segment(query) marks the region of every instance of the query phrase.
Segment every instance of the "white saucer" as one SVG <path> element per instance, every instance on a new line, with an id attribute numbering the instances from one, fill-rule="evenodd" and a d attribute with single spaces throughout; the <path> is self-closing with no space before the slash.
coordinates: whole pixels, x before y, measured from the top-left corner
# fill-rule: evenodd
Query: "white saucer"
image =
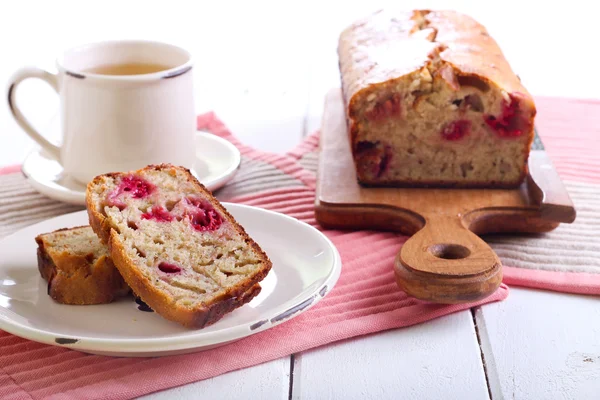
<path id="1" fill-rule="evenodd" d="M 227 140 L 206 132 L 197 132 L 196 140 L 197 158 L 192 171 L 196 176 L 209 190 L 213 191 L 225 185 L 234 176 L 241 161 L 241 156 L 239 150 Z M 65 175 L 60 164 L 47 154 L 44 150 L 37 148 L 28 154 L 22 166 L 22 171 L 34 188 L 44 195 L 57 200 L 78 205 L 85 205 L 85 186 Z"/>
<path id="2" fill-rule="evenodd" d="M 43 343 L 67 347 L 89 353 L 114 356 L 156 356 L 186 353 L 209 349 L 268 329 L 292 318 L 312 307 L 333 288 L 341 273 L 341 259 L 335 247 L 325 235 L 309 225 L 287 216 L 255 207 L 226 203 L 223 204 L 269 256 L 274 267 L 261 283 L 262 292 L 249 303 L 229 314 L 212 326 L 199 330 L 190 330 L 150 312 L 141 312 L 131 296 L 107 305 L 77 306 L 57 304 L 47 294 L 47 285 L 37 270 L 35 235 L 60 228 L 87 224 L 88 218 L 85 211 L 60 216 L 28 227 L 0 241 L 0 329 L 24 338 Z"/>

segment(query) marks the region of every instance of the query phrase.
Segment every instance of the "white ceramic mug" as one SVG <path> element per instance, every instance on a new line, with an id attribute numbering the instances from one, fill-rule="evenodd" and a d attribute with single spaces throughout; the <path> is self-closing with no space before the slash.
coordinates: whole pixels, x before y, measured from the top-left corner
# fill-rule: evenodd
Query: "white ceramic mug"
<path id="1" fill-rule="evenodd" d="M 193 94 L 192 61 L 189 53 L 178 47 L 162 43 L 146 41 L 112 41 L 86 45 L 66 51 L 56 62 L 58 73 L 54 74 L 38 68 L 29 67 L 18 70 L 9 81 L 7 97 L 10 109 L 17 122 L 25 132 L 62 165 L 65 174 L 84 184 L 102 173 L 134 170 L 150 164 L 169 163 L 192 168 L 195 158 L 195 114 Z M 15 104 L 15 93 L 19 83 L 28 78 L 38 78 L 45 81 L 56 90 L 60 97 L 61 127 L 63 139 L 60 146 L 52 143 L 35 130 Z M 87 71 L 103 66 L 132 63 L 164 65 L 166 69 L 151 73 L 132 75 L 104 75 Z"/>

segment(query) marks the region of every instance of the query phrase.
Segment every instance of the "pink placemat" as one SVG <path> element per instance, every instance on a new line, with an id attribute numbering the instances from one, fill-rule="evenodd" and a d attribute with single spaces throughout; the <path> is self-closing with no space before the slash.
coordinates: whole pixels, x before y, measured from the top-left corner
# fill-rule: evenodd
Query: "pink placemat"
<path id="1" fill-rule="evenodd" d="M 113 358 L 89 355 L 57 347 L 34 343 L 0 331 L 0 398 L 99 398 L 124 399 L 207 378 L 340 340 L 384 330 L 412 325 L 467 308 L 473 305 L 449 306 L 434 305 L 409 298 L 395 287 L 392 271 L 392 259 L 406 238 L 392 233 L 326 231 L 342 255 L 343 272 L 335 288 L 313 309 L 277 327 L 224 347 L 201 353 L 153 359 Z M 552 233 L 535 237 L 486 237 L 500 255 L 505 266 L 505 282 L 560 291 L 600 294 L 600 242 L 595 238 L 600 237 L 600 157 L 596 154 L 599 147 L 599 102 L 540 98 L 538 102 L 540 134 L 575 202 L 579 215 L 575 224 L 562 226 Z M 314 225 L 314 193 L 317 159 L 318 134 L 312 135 L 287 155 L 276 155 L 256 151 L 239 143 L 212 113 L 199 117 L 199 128 L 208 130 L 231 141 L 239 147 L 243 156 L 242 167 L 232 182 L 216 193 L 221 200 L 241 202 L 282 212 Z M 61 204 L 40 195 L 31 189 L 15 167 L 8 167 L 0 178 L 0 236 L 48 217 L 80 209 Z M 506 298 L 507 288 L 503 285 L 487 302 Z"/>
<path id="2" fill-rule="evenodd" d="M 324 231 L 341 253 L 343 269 L 338 283 L 321 302 L 305 313 L 276 327 L 226 346 L 200 353 L 159 358 L 118 358 L 90 355 L 58 347 L 35 343 L 0 331 L 0 397 L 12 399 L 31 398 L 86 398 L 127 399 L 160 390 L 208 378 L 230 371 L 258 364 L 333 342 L 380 331 L 412 325 L 475 306 L 504 299 L 509 293 L 504 284 L 490 297 L 477 303 L 447 306 L 432 304 L 410 298 L 397 287 L 393 273 L 393 260 L 406 238 L 398 234 L 367 231 L 358 232 Z M 257 151 L 241 144 L 212 113 L 198 117 L 198 127 L 230 140 L 239 148 L 242 154 L 242 166 L 231 183 L 216 193 L 220 199 L 262 207 L 284 213 L 314 226 L 315 174 L 306 158 L 318 146 L 318 136 L 314 134 L 289 154 L 277 155 Z M 48 217 L 80 208 L 60 204 L 35 193 L 14 166 L 6 169 L 0 179 L 0 210 L 1 234 Z M 27 207 L 21 206 L 25 198 Z"/>
<path id="3" fill-rule="evenodd" d="M 536 122 L 541 137 L 548 153 L 567 188 L 577 211 L 576 221 L 572 224 L 562 224 L 554 231 L 544 235 L 526 236 L 503 236 L 486 238 L 504 263 L 504 283 L 563 292 L 600 295 L 600 100 L 567 99 L 539 97 L 535 100 L 538 110 Z"/>
<path id="4" fill-rule="evenodd" d="M 577 210 L 577 220 L 572 224 L 562 224 L 554 231 L 541 235 L 504 235 L 486 236 L 485 239 L 502 259 L 504 277 L 503 282 L 510 285 L 530 287 L 563 292 L 600 295 L 600 108 L 600 100 L 567 99 L 539 97 L 535 99 L 538 109 L 536 124 L 547 151 L 565 184 Z M 309 138 L 293 153 L 307 169 L 316 172 L 318 155 L 318 133 Z"/>

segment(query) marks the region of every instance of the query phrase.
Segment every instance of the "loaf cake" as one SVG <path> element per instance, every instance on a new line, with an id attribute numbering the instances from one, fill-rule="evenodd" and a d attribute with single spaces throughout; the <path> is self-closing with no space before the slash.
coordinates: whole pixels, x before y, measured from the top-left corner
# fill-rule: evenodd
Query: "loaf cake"
<path id="1" fill-rule="evenodd" d="M 260 292 L 260 282 L 271 269 L 271 261 L 258 245 L 204 186 L 195 179 L 187 169 L 166 164 L 149 166 L 140 170 L 124 173 L 111 173 L 99 176 L 87 185 L 86 201 L 90 224 L 98 236 L 107 244 L 114 263 L 136 295 L 161 316 L 191 328 L 201 328 L 212 324 L 229 312 L 247 303 Z"/>
<path id="2" fill-rule="evenodd" d="M 397 13 L 381 11 L 355 22 L 341 33 L 338 46 L 339 64 L 351 148 L 359 183 L 369 186 L 449 186 L 472 187 L 514 187 L 520 185 L 527 173 L 527 162 L 534 135 L 534 120 L 536 109 L 532 98 L 513 71 L 498 46 L 483 26 L 468 16 L 452 11 L 417 10 Z"/>
<path id="3" fill-rule="evenodd" d="M 88 305 L 109 303 L 129 293 L 129 288 L 114 265 L 108 254 L 108 250 L 89 226 L 83 226 L 67 229 L 63 229 L 39 235 L 35 238 L 38 246 L 37 252 L 38 266 L 41 275 L 48 283 L 48 293 L 56 302 L 73 305 Z"/>

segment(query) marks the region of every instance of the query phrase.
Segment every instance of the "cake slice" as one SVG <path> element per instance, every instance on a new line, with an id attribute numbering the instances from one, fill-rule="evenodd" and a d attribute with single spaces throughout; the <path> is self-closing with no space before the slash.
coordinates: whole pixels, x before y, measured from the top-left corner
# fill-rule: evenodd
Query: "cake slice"
<path id="1" fill-rule="evenodd" d="M 88 305 L 109 303 L 120 297 L 125 296 L 130 290 L 111 260 L 106 247 L 89 226 L 82 226 L 68 229 L 64 228 L 59 230 L 39 235 L 35 238 L 38 245 L 37 254 L 39 271 L 41 275 L 48 283 L 48 295 L 59 303 L 75 305 Z"/>
<path id="2" fill-rule="evenodd" d="M 112 173 L 98 176 L 87 185 L 86 202 L 91 226 L 101 239 L 107 244 L 114 263 L 135 294 L 162 317 L 192 328 L 201 328 L 214 323 L 227 313 L 248 302 L 260 292 L 259 282 L 266 276 L 271 268 L 271 260 L 207 189 L 195 179 L 187 169 L 166 164 L 149 166 L 140 170 L 124 173 Z"/>
<path id="3" fill-rule="evenodd" d="M 527 175 L 527 163 L 534 134 L 535 105 L 533 99 L 511 68 L 498 45 L 483 26 L 468 16 L 454 11 L 417 10 L 396 12 L 383 10 L 355 22 L 340 34 L 338 50 L 340 73 L 351 145 L 358 181 L 367 186 L 448 186 L 471 187 L 517 187 Z"/>

